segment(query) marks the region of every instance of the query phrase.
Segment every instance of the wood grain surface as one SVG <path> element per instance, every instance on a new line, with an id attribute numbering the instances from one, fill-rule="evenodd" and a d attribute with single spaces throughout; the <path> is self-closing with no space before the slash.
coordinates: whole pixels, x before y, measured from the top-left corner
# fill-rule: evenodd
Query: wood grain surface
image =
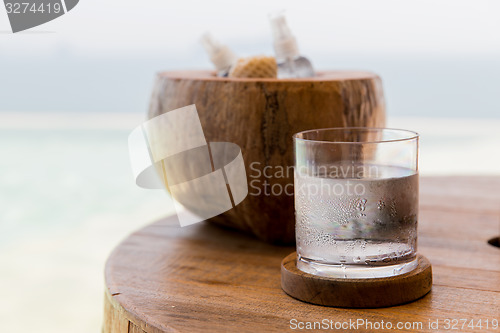
<path id="1" fill-rule="evenodd" d="M 431 292 L 417 301 L 403 305 L 377 309 L 346 309 L 326 307 L 301 302 L 285 294 L 280 287 L 280 262 L 295 248 L 274 246 L 237 232 L 206 223 L 180 228 L 174 216 L 152 224 L 134 233 L 120 244 L 110 256 L 105 269 L 106 294 L 103 332 L 279 332 L 291 330 L 294 324 L 327 320 L 340 323 L 361 320 L 367 325 L 383 321 L 395 326 L 399 323 L 413 326 L 398 330 L 408 332 L 445 332 L 447 322 L 451 326 L 456 319 L 458 332 L 498 332 L 490 326 L 493 319 L 500 320 L 500 249 L 486 242 L 500 233 L 500 177 L 421 177 L 418 252 L 429 259 L 432 265 L 434 282 Z M 336 331 L 369 332 L 374 330 L 365 325 Z M 476 325 L 481 319 L 483 328 L 462 326 L 463 320 Z M 431 329 L 428 324 L 437 322 L 439 329 Z"/>
<path id="2" fill-rule="evenodd" d="M 368 72 L 342 71 L 320 72 L 313 78 L 283 79 L 219 78 L 209 71 L 175 71 L 159 73 L 155 82 L 148 115 L 151 118 L 184 106 L 195 104 L 207 142 L 229 142 L 237 144 L 241 149 L 246 169 L 250 193 L 245 200 L 232 209 L 210 220 L 250 233 L 266 241 L 274 243 L 294 243 L 294 231 L 293 198 L 285 194 L 273 195 L 273 201 L 263 192 L 271 192 L 271 185 L 278 189 L 289 188 L 293 182 L 293 172 L 286 168 L 293 166 L 293 134 L 306 130 L 331 127 L 385 127 L 385 103 L 381 79 L 375 74 Z M 264 172 L 275 176 L 267 178 Z M 278 175 L 279 170 L 285 171 Z"/>

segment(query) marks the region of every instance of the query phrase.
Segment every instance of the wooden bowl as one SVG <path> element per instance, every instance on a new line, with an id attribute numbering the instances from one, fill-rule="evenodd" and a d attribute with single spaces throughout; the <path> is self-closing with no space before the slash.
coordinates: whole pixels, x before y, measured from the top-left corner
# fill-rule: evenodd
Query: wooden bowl
<path id="1" fill-rule="evenodd" d="M 304 130 L 333 127 L 385 127 L 385 104 L 381 80 L 377 75 L 368 72 L 336 71 L 319 72 L 316 77 L 300 79 L 262 79 L 220 78 L 210 71 L 177 71 L 158 73 L 151 98 L 148 117 L 152 118 L 169 111 L 192 104 L 196 105 L 207 142 L 231 142 L 240 146 L 244 158 L 249 188 L 249 193 L 245 200 L 232 209 L 210 220 L 214 222 L 250 233 L 265 241 L 276 243 L 293 243 L 295 222 L 293 202 L 293 134 Z"/>

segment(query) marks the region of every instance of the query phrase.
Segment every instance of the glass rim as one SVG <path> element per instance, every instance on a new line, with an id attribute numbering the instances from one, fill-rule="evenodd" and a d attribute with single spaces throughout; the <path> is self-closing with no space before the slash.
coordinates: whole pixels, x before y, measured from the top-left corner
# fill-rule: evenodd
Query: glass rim
<path id="1" fill-rule="evenodd" d="M 307 130 L 296 133 L 292 136 L 294 140 L 299 140 L 305 142 L 317 143 L 334 144 L 375 144 L 395 142 L 409 141 L 417 139 L 421 136 L 419 133 L 414 131 L 404 129 L 396 128 L 367 127 L 332 127 L 328 128 L 324 128 Z M 339 131 L 347 131 L 352 130 L 379 131 L 381 132 L 386 131 L 393 131 L 402 133 L 406 133 L 407 135 L 401 138 L 385 140 L 373 141 L 360 141 L 356 142 L 352 141 L 334 141 L 314 139 L 309 139 L 298 137 L 302 135 L 315 132 Z"/>

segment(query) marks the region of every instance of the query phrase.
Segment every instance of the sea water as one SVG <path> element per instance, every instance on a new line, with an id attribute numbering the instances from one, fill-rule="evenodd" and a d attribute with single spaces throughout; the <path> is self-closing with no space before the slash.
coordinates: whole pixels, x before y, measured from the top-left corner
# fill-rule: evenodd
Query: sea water
<path id="1" fill-rule="evenodd" d="M 415 171 L 403 168 L 373 165 L 366 166 L 350 166 L 352 171 L 342 167 L 343 174 L 338 172 L 339 168 L 328 167 L 328 172 L 311 175 L 295 171 L 295 182 L 296 237 L 299 269 L 314 274 L 350 278 L 363 278 L 393 276 L 410 271 L 416 267 L 416 253 L 418 210 L 418 175 Z"/>

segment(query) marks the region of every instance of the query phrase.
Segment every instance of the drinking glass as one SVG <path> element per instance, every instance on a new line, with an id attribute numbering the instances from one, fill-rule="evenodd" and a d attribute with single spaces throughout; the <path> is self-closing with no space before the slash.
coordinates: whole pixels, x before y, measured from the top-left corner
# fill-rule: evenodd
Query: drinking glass
<path id="1" fill-rule="evenodd" d="M 295 159 L 294 184 L 296 224 L 297 266 L 302 271 L 316 275 L 346 278 L 372 278 L 393 276 L 406 273 L 416 268 L 418 205 L 418 133 L 406 130 L 378 128 L 328 128 L 301 132 L 294 135 Z"/>

